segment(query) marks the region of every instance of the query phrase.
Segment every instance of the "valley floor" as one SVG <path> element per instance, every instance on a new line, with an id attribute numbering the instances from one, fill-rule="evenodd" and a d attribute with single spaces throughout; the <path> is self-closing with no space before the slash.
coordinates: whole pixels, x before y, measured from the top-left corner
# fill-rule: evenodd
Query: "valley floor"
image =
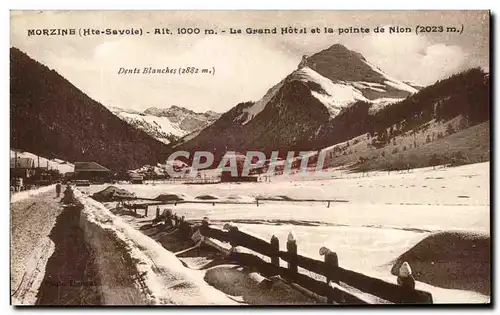
<path id="1" fill-rule="evenodd" d="M 268 240 L 273 234 L 279 238 L 283 248 L 287 234 L 291 231 L 295 233 L 300 253 L 320 260 L 318 249 L 324 245 L 337 252 L 341 266 L 394 282 L 395 278 L 390 272 L 393 260 L 432 233 L 443 231 L 467 231 L 489 236 L 490 231 L 489 176 L 489 162 L 451 168 L 429 168 L 400 172 L 345 173 L 341 170 L 330 170 L 319 174 L 314 178 L 302 178 L 296 175 L 272 178 L 272 182 L 232 184 L 200 185 L 167 184 L 145 185 L 122 185 L 118 186 L 143 197 L 155 197 L 161 194 L 177 194 L 186 200 L 209 196 L 216 201 L 251 201 L 258 197 L 280 197 L 318 199 L 340 199 L 348 202 L 332 203 L 329 209 L 325 202 L 300 203 L 276 201 L 260 201 L 258 207 L 254 204 L 227 205 L 195 204 L 181 204 L 169 207 L 177 214 L 186 216 L 186 220 L 199 220 L 205 216 L 210 218 L 212 225 L 222 225 L 226 222 L 233 222 L 243 231 Z M 437 303 L 484 302 L 489 298 L 481 293 L 453 288 L 464 288 L 463 283 L 448 283 L 445 288 L 418 281 L 417 287 L 432 292 Z M 144 219 L 125 215 L 124 219 L 139 229 Z M 93 186 L 86 193 L 93 193 L 101 190 L 107 186 Z M 154 218 L 154 208 L 149 209 L 149 219 Z M 480 281 L 489 282 L 489 279 L 474 279 Z"/>
<path id="2" fill-rule="evenodd" d="M 300 254 L 321 260 L 317 249 L 324 245 L 338 253 L 340 266 L 380 278 L 390 282 L 397 281 L 390 271 L 395 259 L 431 234 L 444 231 L 458 231 L 474 233 L 489 239 L 490 231 L 490 213 L 489 162 L 450 168 L 436 168 L 416 169 L 409 172 L 395 172 L 347 173 L 339 169 L 333 169 L 305 178 L 297 175 L 275 177 L 269 182 L 235 184 L 189 185 L 181 184 L 117 185 L 142 197 L 155 197 L 161 194 L 175 194 L 187 200 L 211 199 L 215 204 L 181 204 L 167 207 L 188 220 L 199 221 L 205 216 L 210 218 L 211 224 L 220 226 L 227 222 L 233 222 L 243 231 L 269 241 L 272 235 L 279 237 L 281 247 L 285 247 L 287 234 L 294 231 Z M 70 303 L 97 304 L 102 301 L 101 291 L 93 285 L 88 286 L 83 296 L 76 291 L 67 290 L 65 299 L 61 300 L 57 286 L 45 287 L 41 283 L 53 283 L 52 277 L 58 274 L 87 283 L 94 283 L 95 258 L 76 227 L 76 218 L 63 208 L 52 192 L 46 192 L 11 203 L 12 229 L 11 257 L 12 273 L 11 283 L 13 304 L 61 304 Z M 417 282 L 417 288 L 431 292 L 435 303 L 486 303 L 489 299 L 489 290 L 477 291 L 477 287 L 488 288 L 490 279 L 479 278 L 474 275 L 458 276 L 446 266 L 439 278 L 450 279 L 445 283 L 435 281 Z M 139 250 L 161 256 L 162 248 L 144 247 L 149 241 L 139 236 L 156 239 L 147 229 L 155 215 L 155 207 L 150 207 L 148 218 L 133 216 L 129 213 L 116 213 L 114 203 L 104 203 L 106 207 L 117 215 L 118 219 L 111 219 L 110 214 L 102 213 L 101 224 L 117 229 L 119 235 L 134 237 L 134 242 L 140 242 Z M 219 272 L 214 269 L 210 272 L 192 270 L 191 281 L 205 291 L 203 278 L 211 285 L 229 295 L 247 294 L 247 301 L 256 304 L 274 301 L 269 294 L 266 300 L 256 286 L 253 290 L 252 297 L 248 298 L 249 291 L 239 290 L 225 282 L 237 281 L 242 274 L 233 269 Z M 329 208 L 325 202 L 303 202 L 283 201 L 290 198 L 327 199 L 339 199 L 347 202 L 332 202 Z M 158 241 L 168 250 L 174 252 L 180 249 L 164 235 Z M 98 185 L 80 189 L 85 194 L 90 195 L 107 187 L 107 185 Z M 260 201 L 258 205 L 249 203 L 260 197 L 273 197 L 281 201 Z M 247 275 L 241 281 L 254 284 L 256 275 Z M 95 216 L 107 210 L 92 205 Z M 217 204 L 218 201 L 248 202 L 246 204 Z M 184 260 L 195 265 L 199 263 L 195 256 Z M 189 274 L 175 266 L 175 275 Z M 437 264 L 449 264 L 458 268 L 453 261 L 445 262 L 436 260 Z M 165 250 L 168 261 L 176 258 Z M 489 266 L 490 261 L 483 261 L 484 265 Z M 73 261 L 70 256 L 79 256 Z M 159 275 L 164 282 L 166 276 Z"/>

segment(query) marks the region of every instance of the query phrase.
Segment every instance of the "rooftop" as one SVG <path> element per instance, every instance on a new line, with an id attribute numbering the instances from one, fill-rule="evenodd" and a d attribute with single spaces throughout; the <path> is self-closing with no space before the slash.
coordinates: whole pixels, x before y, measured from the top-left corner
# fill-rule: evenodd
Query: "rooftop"
<path id="1" fill-rule="evenodd" d="M 87 172 L 91 171 L 96 172 L 111 172 L 110 170 L 103 166 L 95 162 L 76 162 L 74 163 L 75 167 L 75 173 L 80 172 Z"/>

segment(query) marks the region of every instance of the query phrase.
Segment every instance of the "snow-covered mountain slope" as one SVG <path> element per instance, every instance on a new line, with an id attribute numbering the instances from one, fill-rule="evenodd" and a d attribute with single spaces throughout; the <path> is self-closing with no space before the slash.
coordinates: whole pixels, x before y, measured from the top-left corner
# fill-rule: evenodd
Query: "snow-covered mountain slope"
<path id="1" fill-rule="evenodd" d="M 251 106 L 242 109 L 242 113 L 234 119 L 237 121 L 240 121 L 241 124 L 244 125 L 246 124 L 262 111 L 270 100 L 272 99 L 281 88 L 283 86 L 284 80 L 274 86 L 265 94 L 263 98 L 256 102 Z"/>
<path id="2" fill-rule="evenodd" d="M 311 95 L 323 104 L 333 119 L 344 109 L 359 101 L 373 104 L 370 113 L 374 113 L 386 106 L 399 101 L 417 92 L 416 88 L 404 82 L 391 77 L 374 65 L 370 63 L 359 53 L 352 51 L 341 45 L 336 44 L 329 48 L 310 57 L 304 56 L 299 64 L 298 69 L 274 86 L 258 101 L 251 106 L 243 109 L 234 121 L 243 125 L 247 124 L 265 109 L 267 105 L 282 88 L 287 83 L 295 80 L 306 83 L 310 90 Z"/>
<path id="3" fill-rule="evenodd" d="M 238 104 L 201 132 L 179 142 L 178 148 L 224 151 L 230 148 L 242 150 L 270 148 L 283 149 L 291 146 L 308 147 L 315 141 L 329 137 L 326 128 L 333 124 L 341 124 L 348 123 L 345 118 L 340 117 L 338 121 L 332 121 L 350 111 L 356 112 L 361 107 L 371 107 L 370 111 L 365 110 L 366 113 L 372 114 L 417 92 L 417 90 L 405 83 L 391 77 L 370 63 L 360 54 L 337 44 L 310 57 L 304 56 L 299 64 L 298 68 L 268 90 L 266 94 L 258 101 Z M 356 124 L 363 123 L 352 121 Z"/>
<path id="4" fill-rule="evenodd" d="M 303 57 L 298 68 L 268 90 L 266 94 L 258 101 L 240 103 L 225 113 L 216 121 L 198 133 L 194 133 L 180 141 L 174 149 L 191 151 L 206 150 L 214 153 L 216 158 L 221 158 L 223 153 L 229 151 L 245 152 L 255 150 L 267 152 L 278 151 L 283 154 L 287 151 L 314 150 L 323 148 L 352 139 L 361 135 L 371 134 L 385 145 L 389 145 L 388 138 L 392 136 L 389 131 L 397 125 L 401 132 L 417 130 L 435 117 L 445 121 L 464 114 L 473 118 L 476 124 L 488 119 L 486 108 L 488 103 L 487 95 L 488 79 L 482 71 L 473 69 L 456 75 L 419 90 L 411 85 L 390 76 L 368 61 L 360 54 L 337 44 L 310 57 Z M 478 105 L 467 102 L 475 97 L 481 100 Z M 471 82 L 472 87 L 465 89 L 463 82 Z"/>
<path id="5" fill-rule="evenodd" d="M 187 132 L 180 128 L 178 124 L 171 122 L 168 118 L 164 117 L 159 117 L 151 115 L 135 114 L 128 113 L 124 112 L 117 113 L 118 117 L 119 117 L 135 127 L 144 131 L 150 135 L 163 142 L 167 144 L 171 142 L 174 137 L 179 137 L 183 136 Z"/>
<path id="6" fill-rule="evenodd" d="M 108 107 L 108 109 L 120 118 L 137 128 L 144 131 L 159 140 L 167 144 L 177 139 L 204 127 L 217 119 L 221 115 L 212 111 L 208 111 L 204 113 L 196 113 L 190 110 L 176 106 L 165 109 L 161 109 L 153 107 L 147 109 L 142 113 L 137 111 L 115 107 Z"/>
<path id="7" fill-rule="evenodd" d="M 265 94 L 263 98 L 256 102 L 251 106 L 243 109 L 241 114 L 235 118 L 235 122 L 239 122 L 243 125 L 245 125 L 263 111 L 266 106 L 283 86 L 287 82 L 296 80 L 306 83 L 310 88 L 310 94 L 324 105 L 332 118 L 338 115 L 342 110 L 359 101 L 373 104 L 370 109 L 370 113 L 374 113 L 388 105 L 395 103 L 405 98 L 393 97 L 393 91 L 396 90 L 400 93 L 406 93 L 410 95 L 418 91 L 407 84 L 390 77 L 374 66 L 366 62 L 374 71 L 384 76 L 385 80 L 381 83 L 361 81 L 353 81 L 341 80 L 333 81 L 323 76 L 308 66 L 304 66 L 295 71 L 285 79 L 274 86 Z M 379 97 L 373 98 L 374 92 Z"/>
<path id="8" fill-rule="evenodd" d="M 317 85 L 311 86 L 311 95 L 313 96 L 326 106 L 329 112 L 333 117 L 339 114 L 342 109 L 357 101 L 362 101 L 369 102 L 369 100 L 363 96 L 360 90 L 348 83 L 340 81 L 335 83 L 316 72 L 308 67 L 304 67 L 294 72 L 291 77 L 293 79 L 308 83 L 316 83 Z"/>
<path id="9" fill-rule="evenodd" d="M 417 92 L 418 90 L 408 84 L 393 78 L 388 75 L 379 68 L 373 65 L 367 61 L 363 61 L 374 71 L 378 73 L 386 79 L 387 80 L 384 80 L 385 85 L 402 91 L 406 91 L 412 94 Z"/>

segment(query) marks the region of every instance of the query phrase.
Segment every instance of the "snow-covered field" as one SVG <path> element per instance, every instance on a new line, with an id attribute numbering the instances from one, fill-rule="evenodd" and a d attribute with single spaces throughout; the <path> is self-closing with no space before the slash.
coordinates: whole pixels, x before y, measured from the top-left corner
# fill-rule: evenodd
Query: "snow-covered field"
<path id="1" fill-rule="evenodd" d="M 341 266 L 395 282 L 396 278 L 389 273 L 392 261 L 432 232 L 456 230 L 490 233 L 489 162 L 458 167 L 434 169 L 430 168 L 414 170 L 409 173 L 375 172 L 364 176 L 360 174 L 346 174 L 339 170 L 321 172 L 321 176 L 311 177 L 286 176 L 273 178 L 271 182 L 236 184 L 194 185 L 171 184 L 153 185 L 122 185 L 118 186 L 144 197 L 155 197 L 160 194 L 171 193 L 182 194 L 189 199 L 204 195 L 211 195 L 221 200 L 233 200 L 250 201 L 257 197 L 270 197 L 285 196 L 293 198 L 324 199 L 341 199 L 349 202 L 332 203 L 328 209 L 325 202 L 295 203 L 291 202 L 261 201 L 258 207 L 254 204 L 227 205 L 195 204 L 182 204 L 170 207 L 179 215 L 185 215 L 187 219 L 198 220 L 207 215 L 216 226 L 232 220 L 242 230 L 267 240 L 274 234 L 280 239 L 281 247 L 285 246 L 287 234 L 291 231 L 295 233 L 300 253 L 320 260 L 318 249 L 324 245 L 337 252 Z M 478 293 L 438 288 L 419 282 L 416 287 L 432 292 L 435 302 L 485 302 L 488 298 Z M 99 191 L 107 186 L 93 186 L 87 189 L 88 194 Z M 155 211 L 149 211 L 151 219 Z"/>

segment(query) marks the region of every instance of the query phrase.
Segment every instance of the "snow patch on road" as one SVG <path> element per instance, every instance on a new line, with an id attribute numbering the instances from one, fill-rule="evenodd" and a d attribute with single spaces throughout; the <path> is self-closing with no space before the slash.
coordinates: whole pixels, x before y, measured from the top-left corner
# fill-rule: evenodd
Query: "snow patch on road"
<path id="1" fill-rule="evenodd" d="M 85 234 L 94 249 L 104 276 L 101 280 L 106 287 L 103 291 L 105 304 L 167 304 L 200 305 L 206 304 L 221 305 L 238 304 L 223 293 L 208 285 L 203 279 L 203 273 L 193 271 L 185 268 L 176 256 L 162 247 L 159 243 L 141 233 L 113 214 L 101 204 L 83 195 L 80 191 L 75 191 L 76 198 L 83 206 L 81 217 L 81 224 Z M 136 269 L 136 275 L 134 287 L 126 287 L 119 281 L 123 279 L 131 279 L 132 275 L 127 274 L 127 271 Z M 121 248 L 107 246 L 110 241 L 116 244 L 122 244 Z M 127 261 L 133 262 L 133 266 L 127 266 Z M 114 273 L 116 277 L 111 277 L 107 273 Z M 114 248 L 114 254 L 109 248 Z M 125 259 L 120 259 L 121 254 Z"/>
<path id="2" fill-rule="evenodd" d="M 12 203 L 20 201 L 49 191 L 53 189 L 55 193 L 55 185 L 48 185 L 50 186 L 46 186 L 35 189 L 18 192 L 11 195 L 10 203 L 11 202 Z"/>

